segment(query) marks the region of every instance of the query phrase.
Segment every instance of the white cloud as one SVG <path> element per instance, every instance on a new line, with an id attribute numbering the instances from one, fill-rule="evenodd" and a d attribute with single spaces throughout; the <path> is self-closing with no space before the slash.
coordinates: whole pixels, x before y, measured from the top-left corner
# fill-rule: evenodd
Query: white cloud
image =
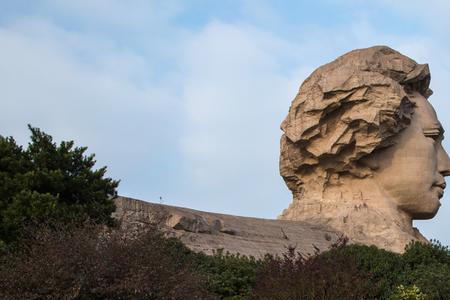
<path id="1" fill-rule="evenodd" d="M 141 32 L 150 30 L 154 32 L 159 31 L 158 26 L 168 26 L 168 22 L 174 17 L 178 15 L 183 8 L 180 1 L 135 0 L 131 1 L 111 0 L 80 0 L 76 1 L 66 0 L 45 0 L 40 2 L 39 11 L 58 18 L 61 23 L 76 24 L 85 30 L 93 31 L 97 29 L 108 32 L 113 31 L 117 34 L 123 31 Z"/>
<path id="2" fill-rule="evenodd" d="M 0 29 L 0 60 L 2 88 L 0 94 L 4 114 L 0 120 L 3 135 L 14 135 L 22 144 L 27 141 L 28 134 L 25 124 L 30 123 L 47 131 L 58 139 L 73 139 L 80 145 L 89 145 L 89 150 L 96 153 L 100 164 L 109 166 L 111 176 L 122 178 L 125 188 L 122 192 L 134 194 L 125 187 L 130 180 L 138 181 L 144 186 L 146 182 L 145 176 L 154 176 L 151 172 L 158 172 L 153 165 L 171 152 L 161 148 L 162 142 L 167 147 L 175 148 L 177 140 L 166 138 L 175 135 L 178 124 L 174 122 L 167 122 L 168 114 L 176 118 L 179 113 L 176 91 L 136 80 L 132 77 L 142 71 L 139 62 L 144 59 L 133 53 L 125 52 L 106 41 L 94 39 L 90 36 L 64 30 L 40 19 L 14 23 L 9 27 L 5 26 Z M 99 64 L 90 64 L 95 60 Z"/>
<path id="3" fill-rule="evenodd" d="M 280 136 L 279 125 L 295 92 L 290 89 L 290 78 L 277 74 L 278 64 L 275 53 L 283 53 L 288 44 L 252 27 L 232 25 L 214 21 L 193 38 L 187 46 L 183 100 L 186 120 L 182 142 L 185 158 L 186 179 L 191 186 L 185 190 L 185 196 L 196 205 L 205 209 L 224 211 L 236 214 L 261 215 L 269 216 L 267 211 L 272 211 L 272 217 L 289 202 L 289 197 L 278 174 L 278 140 Z M 255 202 L 260 203 L 257 208 Z"/>

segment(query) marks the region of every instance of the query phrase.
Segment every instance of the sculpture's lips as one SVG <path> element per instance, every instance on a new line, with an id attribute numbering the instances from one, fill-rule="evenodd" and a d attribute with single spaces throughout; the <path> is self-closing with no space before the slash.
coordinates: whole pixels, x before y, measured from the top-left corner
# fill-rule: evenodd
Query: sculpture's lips
<path id="1" fill-rule="evenodd" d="M 432 185 L 438 187 L 444 190 L 446 187 L 446 183 L 444 182 L 439 182 L 441 183 L 436 183 Z"/>
<path id="2" fill-rule="evenodd" d="M 444 182 L 437 182 L 439 183 L 434 183 L 433 186 L 434 187 L 438 188 L 438 197 L 439 199 L 443 197 L 444 191 L 444 190 L 446 187 L 446 183 Z"/>

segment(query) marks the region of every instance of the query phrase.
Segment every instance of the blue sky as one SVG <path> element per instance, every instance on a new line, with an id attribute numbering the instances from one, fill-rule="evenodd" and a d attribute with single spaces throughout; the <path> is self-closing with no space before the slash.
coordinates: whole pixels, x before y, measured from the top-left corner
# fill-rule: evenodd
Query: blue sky
<path id="1" fill-rule="evenodd" d="M 1 103 L 0 134 L 15 137 L 22 145 L 28 142 L 27 122 L 42 129 L 60 140 L 72 139 L 96 154 L 99 166 L 107 165 L 111 177 L 121 179 L 120 194 L 150 201 L 158 201 L 162 195 L 164 203 L 209 211 L 268 218 L 274 218 L 291 202 L 291 196 L 278 173 L 280 125 L 301 82 L 317 67 L 352 49 L 382 44 L 390 46 L 420 62 L 430 64 L 434 94 L 431 98 L 445 129 L 450 130 L 450 110 L 447 88 L 450 83 L 450 1 L 329 0 L 313 1 L 150 1 L 98 0 L 56 1 L 0 0 L 0 99 Z M 414 222 L 426 236 L 450 244 L 450 196 L 445 195 L 438 216 L 430 221 Z M 446 139 L 443 145 L 450 150 L 450 145 Z"/>

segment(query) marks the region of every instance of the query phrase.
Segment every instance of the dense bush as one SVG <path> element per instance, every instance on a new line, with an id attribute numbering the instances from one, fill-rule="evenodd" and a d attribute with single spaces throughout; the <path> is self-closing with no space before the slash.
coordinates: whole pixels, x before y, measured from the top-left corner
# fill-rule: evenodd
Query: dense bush
<path id="1" fill-rule="evenodd" d="M 218 251 L 212 256 L 201 255 L 198 266 L 199 272 L 207 277 L 209 290 L 221 299 L 233 300 L 248 299 L 255 281 L 256 274 L 263 265 L 263 260 L 256 260 L 255 258 L 227 253 L 223 253 L 223 251 Z"/>
<path id="2" fill-rule="evenodd" d="M 74 147 L 74 141 L 64 141 L 57 145 L 53 142 L 52 137 L 36 128 L 29 126 L 31 133 L 31 140 L 26 150 L 18 145 L 12 137 L 4 137 L 0 135 L 0 245 L 14 241 L 17 237 L 24 223 L 39 222 L 50 218 L 68 221 L 76 219 L 80 220 L 88 218 L 97 222 L 112 224 L 111 214 L 115 209 L 112 197 L 116 195 L 117 181 L 105 177 L 106 167 L 93 169 L 95 164 L 94 155 L 85 155 L 86 147 Z"/>
<path id="3" fill-rule="evenodd" d="M 213 299 L 212 294 L 207 291 L 205 279 L 194 272 L 194 262 L 189 256 L 191 252 L 174 239 L 165 239 L 155 229 L 141 233 L 130 239 L 129 234 L 118 230 L 113 231 L 97 225 L 89 224 L 81 226 L 57 226 L 53 225 L 28 230 L 26 236 L 21 242 L 20 252 L 11 252 L 1 257 L 0 272 L 0 299 L 198 299 Z"/>
<path id="4" fill-rule="evenodd" d="M 372 285 L 372 289 L 376 296 L 380 298 L 387 299 L 393 292 L 398 284 L 398 276 L 403 268 L 403 264 L 401 255 L 378 248 L 374 246 L 354 245 L 341 245 L 333 248 L 329 251 L 321 254 L 331 260 L 335 257 L 349 258 L 349 263 L 356 266 L 357 269 L 364 274 L 367 274 L 367 278 Z"/>
<path id="5" fill-rule="evenodd" d="M 0 299 L 226 299 L 230 300 L 259 299 L 450 299 L 450 253 L 448 248 L 437 243 L 429 244 L 412 243 L 402 255 L 367 246 L 338 244 L 325 253 L 306 257 L 290 249 L 282 257 L 267 256 L 262 260 L 219 252 L 212 256 L 191 252 L 179 240 L 172 238 L 168 239 L 154 229 L 147 231 L 124 231 L 97 225 L 93 223 L 69 225 L 53 224 L 27 228 L 20 242 L 0 256 Z"/>
<path id="6" fill-rule="evenodd" d="M 413 243 L 407 246 L 405 253 L 402 255 L 401 260 L 403 264 L 403 268 L 398 275 L 398 283 L 405 285 L 416 285 L 423 293 L 427 295 L 428 299 L 450 299 L 450 251 L 448 247 L 442 245 L 435 241 L 431 244 Z"/>
<path id="7" fill-rule="evenodd" d="M 357 259 L 351 252 L 341 250 L 346 247 L 343 245 L 338 245 L 329 253 L 325 255 L 317 255 L 310 257 L 305 256 L 300 253 L 296 253 L 294 249 L 289 249 L 289 251 L 281 257 L 277 257 L 267 256 L 265 265 L 262 270 L 258 274 L 255 287 L 253 291 L 253 299 L 281 300 L 292 299 L 378 299 L 378 287 L 377 283 L 371 281 L 371 274 L 358 268 Z"/>
<path id="8" fill-rule="evenodd" d="M 355 245 L 337 245 L 327 252 L 308 258 L 292 251 L 281 257 L 270 257 L 262 270 L 258 274 L 253 294 L 253 299 L 450 299 L 450 253 L 449 249 L 436 242 L 429 244 L 415 242 L 408 245 L 404 254 L 400 255 L 371 246 Z"/>
<path id="9" fill-rule="evenodd" d="M 252 258 L 220 252 L 212 256 L 191 252 L 176 238 L 164 238 L 162 234 L 153 227 L 149 230 L 125 231 L 99 226 L 93 223 L 73 224 L 51 222 L 45 225 L 27 227 L 19 243 L 9 247 L 8 251 L 0 257 L 0 299 L 224 299 L 247 299 L 254 283 L 256 272 L 263 262 Z"/>

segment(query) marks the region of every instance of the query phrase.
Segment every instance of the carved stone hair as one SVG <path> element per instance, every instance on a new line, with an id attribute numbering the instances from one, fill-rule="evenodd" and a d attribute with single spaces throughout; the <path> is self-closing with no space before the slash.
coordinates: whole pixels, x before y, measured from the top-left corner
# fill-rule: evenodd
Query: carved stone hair
<path id="1" fill-rule="evenodd" d="M 346 173 L 359 177 L 365 177 L 371 173 L 369 168 L 362 166 L 360 159 L 372 153 L 376 150 L 391 145 L 396 134 L 409 125 L 415 105 L 408 98 L 408 92 L 417 91 L 427 98 L 433 93 L 429 90 L 430 74 L 428 64 L 419 64 L 389 47 L 377 46 L 371 48 L 354 50 L 317 69 L 304 81 L 291 105 L 288 115 L 281 125 L 284 134 L 281 139 L 280 171 L 288 186 L 294 192 L 302 182 L 302 177 L 315 172 L 317 167 L 329 174 L 336 173 Z"/>

